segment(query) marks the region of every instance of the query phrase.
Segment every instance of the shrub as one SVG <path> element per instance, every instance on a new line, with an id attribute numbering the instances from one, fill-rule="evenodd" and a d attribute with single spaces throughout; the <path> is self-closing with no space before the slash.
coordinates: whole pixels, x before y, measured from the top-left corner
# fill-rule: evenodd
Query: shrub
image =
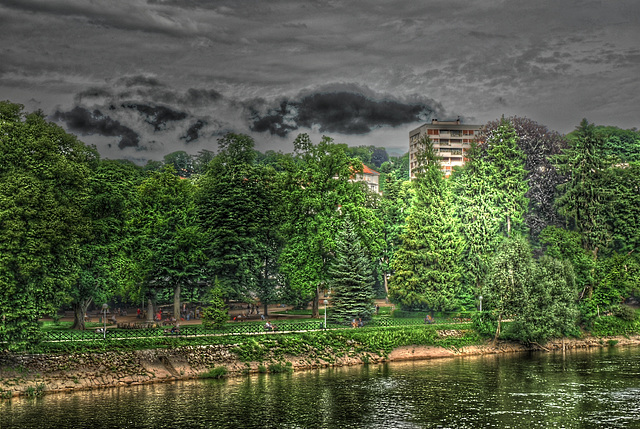
<path id="1" fill-rule="evenodd" d="M 213 367 L 208 371 L 200 375 L 200 378 L 205 379 L 219 379 L 224 377 L 227 373 L 227 368 L 223 366 L 219 366 L 221 367 Z"/>

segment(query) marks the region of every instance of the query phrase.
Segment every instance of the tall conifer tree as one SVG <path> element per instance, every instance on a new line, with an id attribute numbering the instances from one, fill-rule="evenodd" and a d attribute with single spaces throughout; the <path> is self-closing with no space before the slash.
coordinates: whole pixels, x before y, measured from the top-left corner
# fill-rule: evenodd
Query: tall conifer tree
<path id="1" fill-rule="evenodd" d="M 428 309 L 432 311 L 451 310 L 459 306 L 460 260 L 463 247 L 459 221 L 455 214 L 450 191 L 441 171 L 440 164 L 429 138 L 425 137 L 421 143 L 423 148 L 419 153 L 422 169 L 417 174 L 413 184 L 415 193 L 411 212 L 407 219 L 405 232 L 402 237 L 402 244 L 398 250 L 392 267 L 395 271 L 389 286 L 389 295 L 391 300 L 408 309 Z"/>
<path id="2" fill-rule="evenodd" d="M 369 255 L 356 232 L 348 214 L 344 221 L 343 228 L 336 241 L 335 257 L 328 268 L 329 277 L 329 283 L 332 293 L 332 305 L 329 319 L 337 323 L 345 323 L 355 318 L 370 319 L 373 312 L 373 286 L 374 282 Z"/>

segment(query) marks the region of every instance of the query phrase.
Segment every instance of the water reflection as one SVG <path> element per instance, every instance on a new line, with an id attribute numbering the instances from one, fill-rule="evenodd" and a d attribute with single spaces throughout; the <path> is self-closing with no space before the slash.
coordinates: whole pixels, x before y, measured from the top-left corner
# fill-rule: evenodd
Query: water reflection
<path id="1" fill-rule="evenodd" d="M 224 380 L 191 381 L 47 396 L 37 399 L 20 398 L 0 404 L 0 428 L 50 428 L 65 427 L 116 428 L 366 428 L 492 427 L 509 428 L 534 427 L 640 427 L 640 350 L 631 347 L 571 353 L 483 356 L 331 369 L 278 375 L 260 375 Z"/>

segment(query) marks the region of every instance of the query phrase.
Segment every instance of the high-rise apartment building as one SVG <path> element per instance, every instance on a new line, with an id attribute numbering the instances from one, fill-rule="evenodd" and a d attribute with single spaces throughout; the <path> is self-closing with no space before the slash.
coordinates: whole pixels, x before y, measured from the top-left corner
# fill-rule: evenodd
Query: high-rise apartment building
<path id="1" fill-rule="evenodd" d="M 472 125 L 462 124 L 460 120 L 450 121 L 440 121 L 433 119 L 431 123 L 425 124 L 415 129 L 410 131 L 409 136 L 410 149 L 409 153 L 410 159 L 410 177 L 415 178 L 414 170 L 419 166 L 417 158 L 417 153 L 419 149 L 419 143 L 423 136 L 427 135 L 433 143 L 433 147 L 436 154 L 441 157 L 442 168 L 443 172 L 446 176 L 450 175 L 454 166 L 463 166 L 466 160 L 466 153 L 469 148 L 472 141 L 479 133 L 482 128 L 482 125 Z"/>

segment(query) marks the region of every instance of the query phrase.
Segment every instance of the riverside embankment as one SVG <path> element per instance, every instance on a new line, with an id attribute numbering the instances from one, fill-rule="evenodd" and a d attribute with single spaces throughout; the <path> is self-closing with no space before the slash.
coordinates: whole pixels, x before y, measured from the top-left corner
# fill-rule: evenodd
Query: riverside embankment
<path id="1" fill-rule="evenodd" d="M 464 336 L 464 332 L 448 331 L 435 331 L 437 336 L 435 340 L 443 345 L 407 344 L 375 351 L 353 335 L 315 335 L 315 341 L 305 341 L 305 337 L 299 335 L 257 338 L 241 337 L 233 344 L 190 345 L 146 350 L 118 350 L 98 352 L 86 352 L 31 354 L 0 353 L 0 395 L 5 398 L 22 395 L 34 396 L 47 392 L 58 392 L 126 386 L 196 378 L 214 368 L 225 367 L 226 377 L 258 372 L 267 372 L 276 366 L 297 371 L 325 367 L 474 355 L 521 352 L 535 350 L 547 351 L 612 346 L 640 345 L 640 336 L 629 336 L 557 340 L 541 345 L 526 346 L 518 343 L 500 342 L 496 344 L 485 342 L 453 341 Z"/>

